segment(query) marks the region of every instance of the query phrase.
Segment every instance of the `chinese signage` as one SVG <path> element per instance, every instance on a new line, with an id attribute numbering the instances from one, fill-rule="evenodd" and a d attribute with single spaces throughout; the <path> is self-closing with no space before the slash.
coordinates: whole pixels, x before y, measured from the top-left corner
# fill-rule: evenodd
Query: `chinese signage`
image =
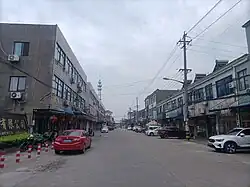
<path id="1" fill-rule="evenodd" d="M 27 121 L 25 115 L 19 115 L 11 114 L 13 115 L 8 115 L 0 117 L 0 136 L 8 135 L 13 134 L 20 132 L 23 132 L 28 130 L 28 128 Z"/>

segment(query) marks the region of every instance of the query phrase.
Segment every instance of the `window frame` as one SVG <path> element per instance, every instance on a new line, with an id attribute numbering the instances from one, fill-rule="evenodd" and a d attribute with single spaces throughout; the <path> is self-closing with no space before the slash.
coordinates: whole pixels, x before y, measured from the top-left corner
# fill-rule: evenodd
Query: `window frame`
<path id="1" fill-rule="evenodd" d="M 249 86 L 247 76 L 247 68 L 246 68 L 242 70 L 241 69 L 238 73 L 237 71 L 238 84 L 237 88 L 239 91 L 243 91 L 247 89 L 248 87 L 249 89 Z M 241 80 L 243 80 L 243 84 L 241 84 Z M 242 74 L 242 75 L 239 74 L 243 73 Z"/>
<path id="2" fill-rule="evenodd" d="M 206 85 L 205 88 L 205 96 L 206 100 L 210 100 L 214 98 L 213 93 L 213 86 L 211 82 L 210 84 Z"/>
<path id="3" fill-rule="evenodd" d="M 29 54 L 30 42 L 15 41 L 14 42 L 12 54 L 14 55 L 23 56 L 29 56 Z M 21 49 L 20 54 L 15 53 L 16 51 L 16 46 L 17 44 L 21 44 Z"/>
<path id="4" fill-rule="evenodd" d="M 223 78 L 217 81 L 216 82 L 216 86 L 217 98 L 219 98 L 233 94 L 233 90 L 234 90 L 233 88 L 229 88 L 229 83 L 233 82 L 233 78 L 232 75 L 230 75 L 228 76 Z M 223 89 L 225 90 L 222 90 Z"/>
<path id="5" fill-rule="evenodd" d="M 22 92 L 26 90 L 27 81 L 26 83 L 27 79 L 27 77 L 25 76 L 10 76 L 9 81 L 9 90 L 8 88 L 9 92 Z M 12 78 L 17 78 L 16 90 L 12 90 L 10 89 L 11 83 Z M 20 78 L 24 78 L 25 82 L 24 89 L 19 89 L 19 86 Z"/>

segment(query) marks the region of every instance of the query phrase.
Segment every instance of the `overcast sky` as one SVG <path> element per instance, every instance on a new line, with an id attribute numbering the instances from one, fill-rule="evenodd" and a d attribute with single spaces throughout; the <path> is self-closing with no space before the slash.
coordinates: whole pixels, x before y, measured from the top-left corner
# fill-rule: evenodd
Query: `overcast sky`
<path id="1" fill-rule="evenodd" d="M 172 58 L 166 62 L 170 53 L 185 30 L 190 29 L 218 0 L 1 0 L 0 20 L 6 22 L 54 24 L 58 24 L 81 64 L 88 77 L 88 81 L 92 82 L 95 89 L 100 78 L 103 83 L 103 101 L 106 107 L 113 111 L 116 119 L 120 119 L 127 112 L 129 107 L 135 108 L 135 98 L 139 95 L 139 103 L 141 109 L 144 105 L 144 98 L 151 92 L 156 89 L 177 89 L 181 86 L 175 83 L 161 80 L 163 76 L 172 77 L 181 80 L 183 75 L 177 71 L 182 67 L 182 51 L 178 48 Z M 192 42 L 188 52 L 188 67 L 193 69 L 188 78 L 192 79 L 195 73 L 210 73 L 214 66 L 215 59 L 226 59 L 231 60 L 247 52 L 244 29 L 240 27 L 250 18 L 250 0 L 243 0 L 240 4 L 210 28 L 199 38 Z M 188 35 L 193 38 L 239 0 L 225 0 Z M 161 70 L 154 82 L 151 81 L 165 62 L 166 64 Z M 142 94 L 138 94 L 145 90 Z"/>

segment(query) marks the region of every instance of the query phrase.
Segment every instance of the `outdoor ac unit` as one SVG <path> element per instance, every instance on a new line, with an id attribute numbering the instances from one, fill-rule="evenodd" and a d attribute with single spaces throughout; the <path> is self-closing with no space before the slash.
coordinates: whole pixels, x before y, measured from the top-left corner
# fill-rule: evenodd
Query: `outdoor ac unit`
<path id="1" fill-rule="evenodd" d="M 21 99 L 22 98 L 22 94 L 19 92 L 11 92 L 10 97 L 12 99 Z"/>
<path id="2" fill-rule="evenodd" d="M 75 83 L 75 80 L 72 76 L 70 79 L 70 83 L 73 84 Z"/>
<path id="3" fill-rule="evenodd" d="M 64 100 L 63 105 L 65 106 L 69 106 L 69 102 L 66 100 Z"/>
<path id="4" fill-rule="evenodd" d="M 82 92 L 82 88 L 81 87 L 77 87 L 77 92 L 80 93 Z"/>
<path id="5" fill-rule="evenodd" d="M 8 55 L 8 61 L 13 62 L 18 62 L 20 59 L 18 55 Z"/>
<path id="6" fill-rule="evenodd" d="M 227 83 L 229 84 L 229 88 L 234 88 L 234 82 L 229 82 L 231 83 Z"/>
<path id="7" fill-rule="evenodd" d="M 247 94 L 250 94 L 250 88 L 247 88 L 246 91 Z"/>

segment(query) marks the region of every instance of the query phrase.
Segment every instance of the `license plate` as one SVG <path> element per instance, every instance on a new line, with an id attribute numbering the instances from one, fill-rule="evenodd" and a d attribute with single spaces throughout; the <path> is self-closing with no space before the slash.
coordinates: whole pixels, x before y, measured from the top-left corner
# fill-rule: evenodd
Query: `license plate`
<path id="1" fill-rule="evenodd" d="M 72 142 L 72 140 L 64 140 L 65 144 L 66 143 Z"/>

